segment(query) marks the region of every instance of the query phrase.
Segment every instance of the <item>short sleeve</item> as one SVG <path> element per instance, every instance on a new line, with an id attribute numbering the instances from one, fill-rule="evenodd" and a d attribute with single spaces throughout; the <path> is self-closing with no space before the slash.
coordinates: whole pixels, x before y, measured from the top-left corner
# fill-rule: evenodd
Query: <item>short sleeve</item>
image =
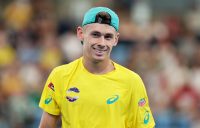
<path id="1" fill-rule="evenodd" d="M 58 103 L 58 99 L 59 100 L 56 95 L 57 95 L 58 91 L 56 89 L 56 74 L 54 70 L 50 73 L 50 74 L 47 80 L 43 90 L 39 104 L 40 109 L 41 108 L 46 112 L 53 115 L 60 115 L 60 111 Z"/>
<path id="2" fill-rule="evenodd" d="M 153 117 L 149 104 L 149 102 L 145 87 L 141 78 L 138 75 L 138 79 L 136 81 L 136 91 L 133 91 L 137 94 L 133 95 L 136 97 L 134 98 L 136 101 L 135 107 L 136 111 L 135 111 L 136 113 L 136 120 L 134 126 L 134 128 L 154 128 L 155 126 L 154 118 Z"/>

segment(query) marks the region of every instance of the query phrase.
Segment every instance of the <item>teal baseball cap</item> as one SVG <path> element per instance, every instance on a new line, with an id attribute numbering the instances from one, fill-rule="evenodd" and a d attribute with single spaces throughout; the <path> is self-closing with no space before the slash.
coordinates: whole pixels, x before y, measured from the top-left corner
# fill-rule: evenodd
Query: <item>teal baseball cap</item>
<path id="1" fill-rule="evenodd" d="M 82 24 L 82 26 L 84 26 L 88 24 L 96 23 L 100 23 L 95 21 L 96 19 L 97 14 L 101 12 L 104 12 L 109 14 L 111 18 L 110 21 L 109 25 L 115 28 L 116 31 L 120 30 L 119 29 L 119 18 L 117 14 L 112 10 L 106 7 L 95 7 L 90 9 L 85 13 L 84 18 Z"/>

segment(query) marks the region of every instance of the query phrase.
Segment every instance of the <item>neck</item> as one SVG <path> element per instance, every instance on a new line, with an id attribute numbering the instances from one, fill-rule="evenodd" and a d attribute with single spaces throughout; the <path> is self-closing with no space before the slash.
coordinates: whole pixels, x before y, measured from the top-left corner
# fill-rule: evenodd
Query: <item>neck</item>
<path id="1" fill-rule="evenodd" d="M 87 60 L 87 59 L 83 57 L 83 64 L 86 69 L 91 73 L 96 74 L 105 74 L 114 70 L 115 69 L 113 64 L 111 60 L 109 59 L 110 60 L 100 61 L 95 61 Z"/>

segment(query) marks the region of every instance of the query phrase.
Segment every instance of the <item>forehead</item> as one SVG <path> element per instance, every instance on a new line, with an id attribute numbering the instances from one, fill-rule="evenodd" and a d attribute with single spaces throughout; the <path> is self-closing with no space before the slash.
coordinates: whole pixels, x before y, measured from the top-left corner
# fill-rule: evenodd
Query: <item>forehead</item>
<path id="1" fill-rule="evenodd" d="M 115 34 L 116 32 L 116 30 L 111 26 L 106 24 L 92 23 L 94 24 L 89 24 L 85 26 L 84 27 L 85 31 L 91 33 L 89 32 L 97 31 L 101 33 L 108 33 Z"/>

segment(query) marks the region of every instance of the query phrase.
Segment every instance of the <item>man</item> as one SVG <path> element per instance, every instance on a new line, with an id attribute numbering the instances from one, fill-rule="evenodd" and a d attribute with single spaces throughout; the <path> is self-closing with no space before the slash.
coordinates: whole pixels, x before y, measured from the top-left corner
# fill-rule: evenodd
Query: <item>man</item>
<path id="1" fill-rule="evenodd" d="M 57 67 L 52 71 L 48 79 L 44 88 L 39 106 L 44 110 L 39 128 L 55 128 L 57 120 L 61 117 L 62 121 L 62 128 L 153 128 L 155 124 L 151 111 L 149 107 L 148 99 L 145 88 L 141 79 L 137 74 L 117 64 L 110 59 L 110 54 L 113 46 L 116 46 L 118 41 L 119 35 L 118 31 L 119 27 L 119 19 L 116 13 L 108 8 L 102 7 L 95 7 L 86 12 L 82 24 L 82 26 L 77 28 L 77 36 L 83 44 L 83 57 L 80 58 L 68 64 Z"/>

